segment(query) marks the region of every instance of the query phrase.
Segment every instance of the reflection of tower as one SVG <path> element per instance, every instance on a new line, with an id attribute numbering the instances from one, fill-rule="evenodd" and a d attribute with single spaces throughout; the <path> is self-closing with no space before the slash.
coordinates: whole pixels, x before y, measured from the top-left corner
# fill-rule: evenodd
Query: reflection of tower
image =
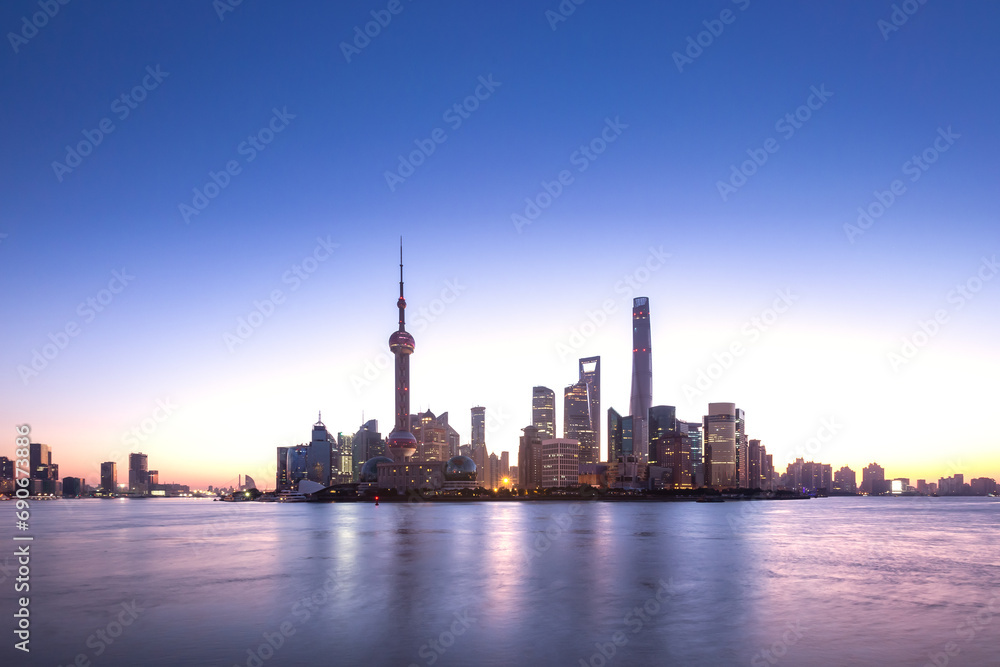
<path id="1" fill-rule="evenodd" d="M 402 241 L 400 241 L 400 293 L 397 303 L 399 314 L 399 328 L 391 335 L 389 341 L 389 348 L 395 356 L 395 429 L 388 435 L 387 445 L 395 461 L 399 463 L 405 462 L 417 449 L 416 440 L 409 428 L 410 415 L 409 404 L 409 356 L 414 350 L 414 339 L 405 329 L 405 309 L 406 305 L 403 293 Z"/>
<path id="2" fill-rule="evenodd" d="M 638 297 L 633 299 L 633 357 L 630 414 L 633 418 L 635 453 L 645 459 L 648 448 L 648 437 L 647 422 L 649 410 L 651 406 L 651 341 L 648 298 Z"/>

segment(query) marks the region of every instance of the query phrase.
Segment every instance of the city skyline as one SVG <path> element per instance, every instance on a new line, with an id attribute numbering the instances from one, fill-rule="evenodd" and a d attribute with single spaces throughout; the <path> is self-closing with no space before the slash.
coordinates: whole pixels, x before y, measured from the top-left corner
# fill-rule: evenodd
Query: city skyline
<path id="1" fill-rule="evenodd" d="M 717 488 L 748 486 L 741 481 L 750 477 L 744 458 L 749 451 L 748 446 L 761 448 L 761 440 L 748 438 L 744 411 L 734 403 L 709 403 L 701 425 L 704 430 L 696 442 L 705 446 L 700 458 L 708 464 L 698 473 L 704 484 Z M 652 458 L 652 431 L 648 430 L 662 418 L 681 427 L 685 422 L 676 418 L 676 406 L 651 405 L 649 382 L 651 328 L 649 322 L 649 301 L 647 297 L 633 298 L 632 320 L 632 371 L 630 413 L 645 406 L 642 431 L 634 431 L 634 415 L 626 416 L 628 436 L 634 449 L 642 432 L 649 439 L 639 450 L 643 458 Z M 574 443 L 574 461 L 579 459 L 580 464 L 603 462 L 612 459 L 607 445 L 599 448 L 605 455 L 590 461 L 586 454 L 588 442 L 593 440 L 594 410 L 600 411 L 600 355 L 578 359 L 579 382 L 565 388 L 565 405 L 563 413 L 563 438 L 551 442 Z M 409 407 L 409 357 L 414 351 L 413 337 L 405 330 L 405 301 L 403 293 L 403 269 L 401 240 L 399 295 L 397 302 L 399 314 L 398 329 L 390 337 L 389 346 L 395 356 L 394 428 L 385 440 L 385 448 L 397 462 L 408 461 L 410 456 L 422 447 L 410 431 L 411 417 L 422 417 L 425 413 L 412 414 Z M 315 450 L 318 443 L 326 447 L 326 467 L 331 463 L 331 446 L 336 442 L 323 423 L 321 410 L 317 421 L 312 427 L 312 442 L 278 448 L 278 464 L 274 472 L 279 481 L 283 479 L 282 452 L 310 445 L 310 451 Z M 545 387 L 533 386 L 531 405 L 532 422 L 548 418 L 547 410 L 552 413 L 553 424 L 557 418 L 553 392 Z M 485 406 L 474 406 L 470 409 L 471 421 L 469 448 L 474 451 L 478 447 L 486 447 L 487 416 Z M 128 483 L 123 485 L 131 492 L 147 482 L 147 454 L 130 452 L 128 456 Z M 827 431 L 795 450 L 787 464 L 788 470 L 804 461 L 804 454 L 819 452 L 824 441 L 836 435 L 836 424 L 824 423 L 822 430 Z M 117 460 L 99 463 L 101 486 L 107 488 L 105 482 L 109 474 L 114 478 Z M 45 452 L 40 457 L 47 457 L 48 465 L 58 473 L 58 464 L 53 464 L 48 444 L 32 443 L 32 451 Z M 866 476 L 869 470 L 877 468 L 881 479 L 885 469 L 872 460 L 863 470 Z M 956 465 L 950 465 L 949 472 L 960 480 L 965 476 Z M 501 453 L 506 459 L 511 450 L 492 450 L 492 459 Z M 726 421 L 721 432 L 713 424 L 720 418 Z M 839 471 L 857 473 L 851 466 L 845 465 Z M 264 474 L 267 479 L 270 471 L 257 469 L 256 474 Z M 317 479 L 324 479 L 324 473 L 316 470 Z M 616 413 L 614 408 L 608 408 L 608 417 Z M 692 475 L 698 466 L 692 463 Z M 150 471 L 154 479 L 159 472 Z M 886 479 L 910 479 L 901 477 L 891 477 Z M 447 419 L 447 411 L 440 416 Z M 780 474 L 780 467 L 772 470 Z M 811 456 L 808 465 L 814 465 Z M 327 469 L 325 479 L 330 479 Z"/>
<path id="2" fill-rule="evenodd" d="M 876 460 L 895 476 L 932 479 L 950 473 L 1000 478 L 1000 455 L 987 421 L 994 403 L 988 380 L 1000 369 L 997 298 L 994 90 L 981 79 L 997 56 L 991 46 L 996 7 L 926 7 L 896 31 L 879 29 L 892 7 L 857 2 L 784 11 L 758 3 L 724 3 L 736 19 L 698 49 L 689 44 L 720 19 L 716 6 L 643 7 L 644 14 L 587 3 L 553 25 L 541 7 L 517 2 L 447 16 L 409 4 L 371 43 L 348 58 L 342 49 L 372 9 L 338 5 L 302 11 L 244 3 L 220 19 L 211 7 L 89 7 L 72 3 L 0 63 L 10 102 L 1 112 L 8 130 L 0 252 L 4 307 L 17 321 L 2 332 L 3 420 L 31 424 L 33 437 L 58 451 L 61 475 L 97 479 L 101 462 L 146 452 L 164 480 L 215 485 L 274 466 L 274 447 L 300 444 L 319 409 L 333 432 L 351 433 L 372 418 L 386 434 L 393 421 L 393 365 L 381 312 L 398 288 L 386 271 L 401 233 L 406 239 L 410 330 L 421 342 L 412 364 L 411 411 L 450 412 L 464 444 L 471 438 L 468 409 L 485 406 L 487 448 L 514 453 L 530 414 L 531 386 L 547 386 L 558 394 L 577 380 L 579 359 L 601 356 L 601 404 L 628 413 L 632 298 L 651 299 L 653 405 L 675 405 L 679 419 L 700 423 L 710 403 L 731 402 L 746 412 L 747 435 L 762 442 L 780 470 L 808 440 L 826 434 L 818 458 L 858 470 Z M 27 9 L 17 3 L 0 8 L 0 24 L 16 29 Z M 93 43 L 92 34 L 129 34 L 116 46 Z M 227 76 L 213 76 L 204 65 L 225 56 Z M 511 40 L 527 45 L 524 53 L 507 54 Z"/>

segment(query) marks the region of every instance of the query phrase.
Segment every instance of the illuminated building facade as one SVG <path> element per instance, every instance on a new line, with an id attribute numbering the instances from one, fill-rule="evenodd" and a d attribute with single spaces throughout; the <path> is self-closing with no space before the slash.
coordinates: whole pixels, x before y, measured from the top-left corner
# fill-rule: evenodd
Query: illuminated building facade
<path id="1" fill-rule="evenodd" d="M 555 396 L 553 390 L 543 386 L 534 386 L 532 392 L 532 425 L 537 428 L 540 435 L 543 439 L 551 439 L 556 437 L 555 412 Z"/>
<path id="2" fill-rule="evenodd" d="M 736 488 L 739 482 L 737 454 L 737 410 L 734 403 L 709 403 L 709 414 L 703 418 L 704 464 L 705 468 L 705 486 L 718 489 Z"/>
<path id="3" fill-rule="evenodd" d="M 589 393 L 590 385 L 582 380 L 565 388 L 564 396 L 564 415 L 563 438 L 579 441 L 579 453 L 580 461 L 584 463 L 597 463 L 599 458 L 599 443 L 592 428 L 593 421 L 591 415 L 591 401 Z"/>
<path id="4" fill-rule="evenodd" d="M 567 438 L 542 440 L 541 447 L 542 488 L 554 488 L 565 487 L 578 484 L 580 467 L 579 459 L 580 445 L 578 440 Z"/>

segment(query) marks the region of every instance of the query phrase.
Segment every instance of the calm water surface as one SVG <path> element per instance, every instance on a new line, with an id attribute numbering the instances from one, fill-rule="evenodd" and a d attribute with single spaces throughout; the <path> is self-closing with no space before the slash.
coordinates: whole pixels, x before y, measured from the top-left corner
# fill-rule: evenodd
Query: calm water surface
<path id="1" fill-rule="evenodd" d="M 93 665 L 565 665 L 1000 665 L 1000 500 L 983 498 L 835 498 L 804 501 L 697 503 L 536 502 L 437 504 L 236 504 L 197 500 L 66 500 L 32 505 L 31 655 L 13 651 L 13 503 L 1 503 L 9 512 L 0 559 L 0 604 L 5 622 L 0 664 L 69 665 L 81 654 Z"/>

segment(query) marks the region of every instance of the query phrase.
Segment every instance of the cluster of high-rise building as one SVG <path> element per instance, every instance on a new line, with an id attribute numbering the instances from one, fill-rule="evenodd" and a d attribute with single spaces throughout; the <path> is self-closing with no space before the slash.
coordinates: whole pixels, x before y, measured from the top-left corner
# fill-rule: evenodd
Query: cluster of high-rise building
<path id="1" fill-rule="evenodd" d="M 320 421 L 314 426 L 312 443 L 291 448 L 278 447 L 277 489 L 293 489 L 299 480 L 308 479 L 327 485 L 353 481 L 368 487 L 405 490 L 517 487 L 530 490 L 585 485 L 630 489 L 786 489 L 809 493 L 863 493 L 873 495 L 910 490 L 908 480 L 885 480 L 884 470 L 874 462 L 864 469 L 860 488 L 854 471 L 844 466 L 834 474 L 832 465 L 797 459 L 780 475 L 762 441 L 748 436 L 745 412 L 734 403 L 710 403 L 699 421 L 680 420 L 673 405 L 652 405 L 652 381 L 650 305 L 647 296 L 633 299 L 631 393 L 627 415 L 609 406 L 603 415 L 601 401 L 601 357 L 579 358 L 576 381 L 564 388 L 561 435 L 556 419 L 556 393 L 548 387 L 534 386 L 531 398 L 531 424 L 522 429 L 515 466 L 509 466 L 508 452 L 490 453 L 486 445 L 486 407 L 471 408 L 471 443 L 461 446 L 458 432 L 450 425 L 447 412 L 436 417 L 432 412 L 409 413 L 409 357 L 415 350 L 414 337 L 405 330 L 405 305 L 401 248 L 397 330 L 390 335 L 389 346 L 395 358 L 395 419 L 393 431 L 383 440 L 375 420 L 367 421 L 355 435 L 333 439 Z M 602 423 L 606 423 L 607 458 L 601 459 Z M 977 488 L 987 488 L 986 480 L 978 480 Z M 943 479 L 938 486 L 952 489 Z"/>
<path id="2" fill-rule="evenodd" d="M 321 412 L 316 422 L 312 425 L 310 442 L 288 447 L 277 447 L 276 490 L 281 491 L 297 489 L 300 481 L 309 480 L 325 487 L 352 481 L 353 457 L 352 446 L 354 438 L 340 434 L 335 438 L 323 424 Z M 378 424 L 369 422 L 376 430 Z"/>
<path id="3" fill-rule="evenodd" d="M 62 495 L 63 482 L 59 478 L 59 465 L 52 462 L 52 453 L 49 445 L 40 443 L 29 443 L 28 473 L 30 481 L 28 488 L 31 495 Z M 13 494 L 15 490 L 15 461 L 6 457 L 0 457 L 0 493 Z"/>
<path id="4" fill-rule="evenodd" d="M 530 489 L 565 486 L 570 458 L 574 457 L 579 468 L 578 479 L 590 484 L 628 489 L 689 489 L 704 486 L 715 488 L 774 488 L 773 460 L 760 441 L 747 437 L 743 411 L 731 403 L 711 403 L 700 421 L 678 419 L 674 405 L 652 405 L 652 378 L 650 312 L 648 297 L 633 299 L 631 392 L 628 414 L 623 415 L 611 406 L 607 410 L 607 459 L 601 460 L 601 370 L 600 357 L 580 358 L 578 381 L 564 389 L 562 438 L 556 438 L 555 393 L 544 385 L 532 389 L 532 424 L 524 429 L 518 453 L 519 486 Z"/>
<path id="5" fill-rule="evenodd" d="M 159 470 L 150 470 L 148 464 L 148 455 L 137 452 L 129 453 L 127 481 L 119 481 L 118 462 L 110 461 L 100 463 L 100 485 L 94 492 L 100 496 L 170 496 L 190 493 L 190 486 L 173 483 L 159 483 Z M 80 479 L 79 492 L 71 494 L 64 488 L 63 496 L 82 495 L 88 491 L 86 484 Z"/>
<path id="6" fill-rule="evenodd" d="M 52 462 L 52 451 L 50 445 L 32 442 L 29 446 L 29 466 L 30 482 L 28 488 L 31 496 L 49 496 L 78 497 L 94 494 L 102 496 L 127 495 L 162 495 L 175 494 L 190 491 L 187 486 L 175 484 L 159 484 L 158 471 L 148 469 L 148 455 L 141 453 L 130 453 L 129 458 L 128 483 L 119 483 L 117 462 L 112 461 L 100 463 L 100 485 L 95 488 L 88 486 L 85 478 L 70 476 L 60 479 L 58 465 Z M 15 491 L 15 474 L 14 461 L 5 457 L 0 457 L 0 493 L 10 494 Z"/>

